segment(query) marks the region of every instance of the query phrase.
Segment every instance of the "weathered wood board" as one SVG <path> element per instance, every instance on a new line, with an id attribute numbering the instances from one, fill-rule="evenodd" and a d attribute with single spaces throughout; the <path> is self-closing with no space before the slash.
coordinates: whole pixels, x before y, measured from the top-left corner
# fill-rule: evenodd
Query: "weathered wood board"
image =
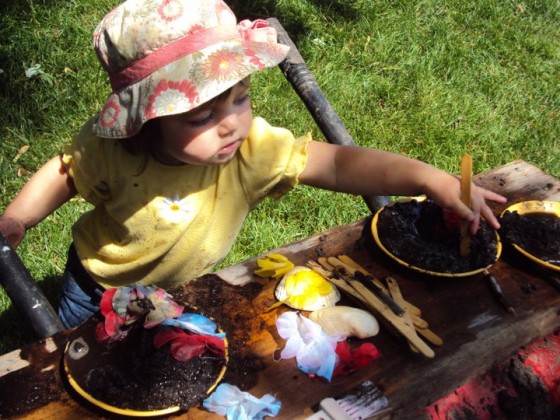
<path id="1" fill-rule="evenodd" d="M 275 320 L 280 310 L 264 313 L 264 309 L 273 302 L 274 281 L 265 281 L 262 291 L 252 302 L 253 307 L 260 315 L 263 328 L 255 332 L 248 343 L 253 353 L 265 360 L 265 367 L 259 374 L 258 384 L 249 392 L 259 397 L 266 393 L 275 394 L 282 402 L 279 419 L 299 419 L 311 414 L 311 407 L 327 396 L 334 396 L 352 389 L 369 378 L 384 389 L 393 409 L 393 418 L 410 418 L 419 414 L 423 408 L 489 369 L 493 364 L 508 357 L 521 347 L 560 326 L 560 293 L 545 280 L 545 276 L 517 256 L 506 252 L 491 269 L 497 278 L 516 311 L 515 315 L 508 312 L 496 301 L 481 275 L 450 279 L 427 277 L 397 265 L 375 247 L 369 231 L 369 217 L 351 224 L 339 227 L 270 252 L 281 252 L 297 265 L 324 256 L 348 255 L 378 278 L 390 275 L 396 279 L 405 298 L 420 308 L 431 329 L 443 339 L 443 346 L 434 348 L 436 354 L 433 359 L 427 359 L 410 351 L 405 341 L 384 329 L 371 340 L 383 354 L 381 359 L 351 375 L 335 378 L 330 384 L 320 379 L 311 379 L 298 370 L 294 360 L 275 361 L 273 354 L 285 344 L 276 334 Z M 78 402 L 64 385 L 60 375 L 60 360 L 67 333 L 62 333 L 43 343 L 36 343 L 0 357 L 0 401 L 10 398 L 10 407 L 20 407 L 27 418 L 100 418 L 104 414 Z M 507 204 L 529 199 L 547 199 L 560 200 L 560 182 L 524 161 L 516 161 L 475 177 L 475 183 L 504 194 L 511 201 Z M 254 280 L 255 258 L 220 271 L 218 275 L 232 284 L 244 284 Z M 178 417 L 190 419 L 213 418 L 207 411 L 192 409 Z M 0 402 L 0 415 L 5 414 L 6 402 Z M 493 208 L 498 215 L 504 208 L 504 204 Z"/>

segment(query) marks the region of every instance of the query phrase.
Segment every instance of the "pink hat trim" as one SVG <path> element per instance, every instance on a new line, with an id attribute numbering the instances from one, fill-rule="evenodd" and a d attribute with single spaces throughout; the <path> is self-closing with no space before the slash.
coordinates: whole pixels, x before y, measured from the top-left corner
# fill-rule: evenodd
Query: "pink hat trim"
<path id="1" fill-rule="evenodd" d="M 145 56 L 120 71 L 109 74 L 111 88 L 116 92 L 143 79 L 162 67 L 178 59 L 220 42 L 236 38 L 240 38 L 245 41 L 259 42 L 273 44 L 277 44 L 277 34 L 275 29 L 269 25 L 266 20 L 258 19 L 254 21 L 243 20 L 236 26 L 223 26 L 201 29 L 176 40 Z M 279 44 L 287 50 L 286 46 Z"/>
<path id="2" fill-rule="evenodd" d="M 110 83 L 114 93 L 143 79 L 162 67 L 173 62 L 178 59 L 198 51 L 213 44 L 231 39 L 240 37 L 239 29 L 235 26 L 221 26 L 212 28 L 202 29 L 193 33 L 190 33 L 183 37 L 166 45 L 134 62 L 129 66 L 120 71 L 109 74 Z"/>

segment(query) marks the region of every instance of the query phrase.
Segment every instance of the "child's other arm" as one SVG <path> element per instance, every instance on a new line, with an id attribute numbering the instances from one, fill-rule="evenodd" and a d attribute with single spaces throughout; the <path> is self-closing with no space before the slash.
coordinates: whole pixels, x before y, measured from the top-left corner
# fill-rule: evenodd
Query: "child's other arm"
<path id="1" fill-rule="evenodd" d="M 25 235 L 26 230 L 36 225 L 75 195 L 76 191 L 72 180 L 65 171 L 61 156 L 56 156 L 50 160 L 33 175 L 14 199 L 6 208 L 4 212 L 0 217 L 0 229 L 12 247 L 17 247 Z"/>
<path id="2" fill-rule="evenodd" d="M 308 147 L 308 160 L 305 168 L 300 177 L 300 182 L 307 185 L 330 190 L 360 195 L 384 195 L 413 196 L 425 194 L 441 206 L 450 209 L 461 217 L 471 222 L 471 232 L 477 232 L 481 214 L 494 228 L 499 228 L 499 223 L 485 201 L 506 202 L 504 197 L 479 187 L 472 186 L 472 210 L 463 204 L 460 197 L 460 183 L 459 178 L 420 161 L 408 158 L 404 156 L 374 149 L 348 146 L 338 146 L 327 143 L 312 141 Z"/>

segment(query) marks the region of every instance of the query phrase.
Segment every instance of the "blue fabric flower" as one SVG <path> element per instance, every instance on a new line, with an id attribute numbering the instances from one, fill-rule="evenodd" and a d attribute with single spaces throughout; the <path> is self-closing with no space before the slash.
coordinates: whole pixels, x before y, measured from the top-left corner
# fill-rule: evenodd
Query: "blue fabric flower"
<path id="1" fill-rule="evenodd" d="M 278 413 L 281 407 L 281 401 L 269 394 L 266 394 L 260 399 L 253 396 L 250 393 L 241 391 L 238 387 L 229 384 L 221 383 L 212 395 L 203 401 L 203 407 L 212 412 L 222 416 L 226 416 L 228 420 L 262 420 L 265 416 L 275 417 Z"/>
<path id="2" fill-rule="evenodd" d="M 164 320 L 161 325 L 171 326 L 204 335 L 212 335 L 220 338 L 224 338 L 226 334 L 224 333 L 216 333 L 217 325 L 210 319 L 202 315 L 193 313 L 184 313 L 176 318 Z"/>

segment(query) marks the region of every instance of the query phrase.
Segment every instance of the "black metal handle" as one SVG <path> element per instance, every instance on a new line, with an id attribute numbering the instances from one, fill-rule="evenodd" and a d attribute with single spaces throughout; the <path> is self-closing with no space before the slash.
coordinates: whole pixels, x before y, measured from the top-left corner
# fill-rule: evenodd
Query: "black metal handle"
<path id="1" fill-rule="evenodd" d="M 276 29 L 279 42 L 290 47 L 290 50 L 286 59 L 279 64 L 281 70 L 307 108 L 325 137 L 330 143 L 342 145 L 356 145 L 351 136 L 344 125 L 321 90 L 317 81 L 310 71 L 307 67 L 304 60 L 286 31 L 276 18 L 269 18 L 268 21 L 270 25 Z M 369 208 L 373 213 L 390 202 L 390 198 L 385 196 L 363 196 L 364 200 Z"/>
<path id="2" fill-rule="evenodd" d="M 0 283 L 4 288 L 14 306 L 23 317 L 26 323 L 31 327 L 38 338 L 46 338 L 60 331 L 65 330 L 58 316 L 32 277 L 15 251 L 9 244 L 3 235 L 0 232 Z"/>

